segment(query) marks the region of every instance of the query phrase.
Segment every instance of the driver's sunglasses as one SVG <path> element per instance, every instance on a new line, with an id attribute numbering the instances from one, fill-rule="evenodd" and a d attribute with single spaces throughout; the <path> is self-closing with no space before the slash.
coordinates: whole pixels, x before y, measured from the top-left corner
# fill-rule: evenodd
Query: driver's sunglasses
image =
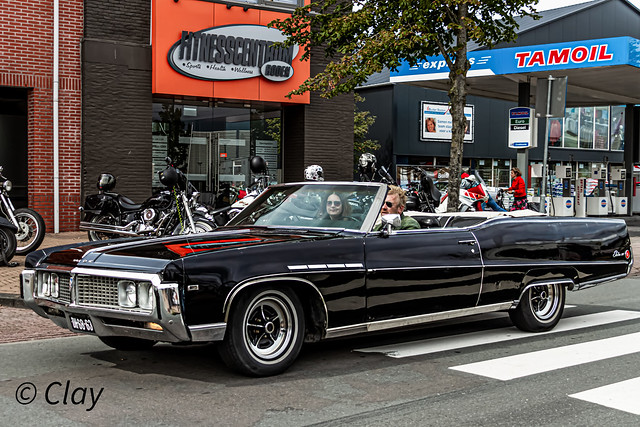
<path id="1" fill-rule="evenodd" d="M 340 200 L 334 201 L 328 200 L 327 202 L 327 206 L 341 206 L 342 202 Z"/>
<path id="2" fill-rule="evenodd" d="M 394 206 L 392 202 L 388 201 L 385 201 L 385 205 L 389 208 L 393 208 L 393 206 Z"/>

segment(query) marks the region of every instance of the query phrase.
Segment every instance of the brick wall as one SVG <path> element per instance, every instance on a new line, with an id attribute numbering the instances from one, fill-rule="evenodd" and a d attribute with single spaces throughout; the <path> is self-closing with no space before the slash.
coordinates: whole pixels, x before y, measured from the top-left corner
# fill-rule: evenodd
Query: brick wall
<path id="1" fill-rule="evenodd" d="M 47 230 L 52 233 L 54 224 L 53 110 L 53 0 L 2 0 L 0 11 L 0 86 L 29 88 L 28 103 L 28 202 L 30 207 L 38 211 L 46 221 Z M 60 0 L 59 71 L 59 165 L 60 203 L 59 207 L 60 231 L 77 230 L 79 217 L 77 209 L 80 203 L 80 159 L 81 94 L 80 41 L 83 30 L 83 0 Z"/>

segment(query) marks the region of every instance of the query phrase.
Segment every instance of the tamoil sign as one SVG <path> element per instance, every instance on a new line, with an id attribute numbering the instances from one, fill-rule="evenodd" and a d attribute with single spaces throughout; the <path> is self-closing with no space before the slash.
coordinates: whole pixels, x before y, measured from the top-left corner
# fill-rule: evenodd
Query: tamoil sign
<path id="1" fill-rule="evenodd" d="M 517 107 L 509 109 L 509 121 L 508 125 L 509 133 L 508 144 L 509 148 L 531 148 L 536 146 L 536 142 L 535 138 L 536 134 L 537 122 L 535 118 L 533 109 L 525 107 Z"/>
<path id="2" fill-rule="evenodd" d="M 637 52 L 640 47 L 640 40 L 629 37 L 610 38 L 518 47 L 498 49 L 473 51 L 468 53 L 468 59 L 471 66 L 468 72 L 467 77 L 511 74 L 518 73 L 547 71 L 618 65 L 631 65 L 640 68 L 640 56 Z M 428 57 L 411 67 L 405 60 L 396 71 L 391 72 L 391 82 L 398 82 L 420 80 L 435 80 L 448 78 L 449 70 L 446 62 L 442 56 Z"/>
<path id="3" fill-rule="evenodd" d="M 300 49 L 297 45 L 286 47 L 274 45 L 287 39 L 279 30 L 258 25 L 227 25 L 193 32 L 183 31 L 180 39 L 169 49 L 168 60 L 172 68 L 183 75 L 198 79 L 215 81 L 222 80 L 236 80 L 252 78 L 261 76 L 269 80 L 278 82 L 287 80 L 293 76 L 292 61 Z"/>

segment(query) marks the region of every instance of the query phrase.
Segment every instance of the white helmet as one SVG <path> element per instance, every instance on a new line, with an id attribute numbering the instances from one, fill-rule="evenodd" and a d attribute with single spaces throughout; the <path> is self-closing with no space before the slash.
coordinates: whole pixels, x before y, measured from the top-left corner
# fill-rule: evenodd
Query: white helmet
<path id="1" fill-rule="evenodd" d="M 305 167 L 304 175 L 304 179 L 308 181 L 324 181 L 323 174 L 323 169 L 321 166 L 317 165 L 311 165 L 306 168 Z"/>

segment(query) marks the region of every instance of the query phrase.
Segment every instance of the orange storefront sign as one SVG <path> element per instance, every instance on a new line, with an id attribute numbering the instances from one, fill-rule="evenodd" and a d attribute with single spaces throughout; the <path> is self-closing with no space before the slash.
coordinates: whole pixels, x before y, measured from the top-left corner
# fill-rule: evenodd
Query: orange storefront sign
<path id="1" fill-rule="evenodd" d="M 309 61 L 299 62 L 303 51 L 297 46 L 288 49 L 271 46 L 273 42 L 285 39 L 278 30 L 266 27 L 268 23 L 279 18 L 287 18 L 288 14 L 238 6 L 228 7 L 224 4 L 195 0 L 182 0 L 178 2 L 168 1 L 152 1 L 152 28 L 153 72 L 152 89 L 154 94 L 203 97 L 208 98 L 287 103 L 309 103 L 309 93 L 294 96 L 290 99 L 285 96 L 309 77 L 310 71 Z"/>

